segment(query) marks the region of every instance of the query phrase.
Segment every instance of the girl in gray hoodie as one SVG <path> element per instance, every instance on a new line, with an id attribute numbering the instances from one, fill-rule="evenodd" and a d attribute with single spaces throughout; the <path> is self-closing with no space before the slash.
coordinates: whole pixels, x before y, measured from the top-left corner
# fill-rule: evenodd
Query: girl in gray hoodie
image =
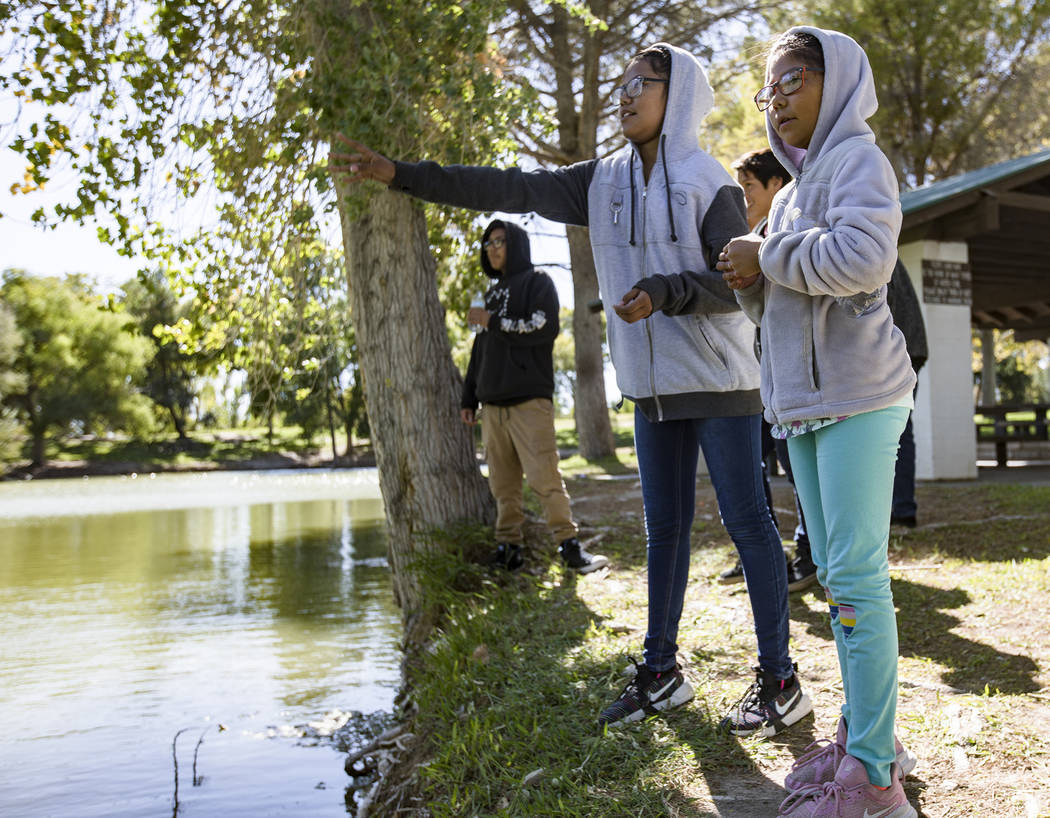
<path id="1" fill-rule="evenodd" d="M 725 242 L 747 230 L 742 193 L 724 168 L 699 147 L 699 125 L 713 105 L 713 92 L 699 60 L 682 49 L 661 42 L 631 59 L 614 94 L 620 126 L 629 144 L 615 154 L 551 170 L 496 169 L 392 161 L 354 141 L 343 138 L 353 153 L 333 154 L 332 172 L 347 174 L 349 180 L 374 179 L 426 200 L 487 211 L 534 212 L 555 221 L 588 227 L 603 302 L 614 307 L 607 320 L 608 341 L 620 391 L 635 403 L 635 435 L 646 523 L 649 600 L 643 659 L 630 682 L 599 716 L 600 725 L 617 726 L 686 703 L 694 694 L 677 663 L 677 637 L 687 583 L 699 453 L 702 449 L 717 497 L 721 517 L 740 554 L 755 622 L 759 664 L 754 682 L 725 719 L 725 727 L 736 734 L 774 734 L 802 718 L 813 706 L 797 680 L 790 656 L 786 566 L 781 543 L 766 503 L 761 477 L 759 375 L 753 347 L 754 330 L 714 266 Z M 678 317 L 658 311 L 665 306 L 692 313 Z"/>
<path id="2" fill-rule="evenodd" d="M 742 236 L 727 244 L 718 264 L 747 314 L 762 327 L 762 400 L 775 437 L 786 438 L 819 579 L 825 589 L 846 697 L 834 741 L 815 745 L 797 761 L 785 783 L 791 792 L 778 814 L 798 818 L 915 818 L 899 781 L 915 761 L 894 739 L 898 643 L 887 556 L 891 497 L 898 441 L 910 411 L 915 378 L 901 332 L 895 328 L 886 301 L 886 287 L 894 267 L 901 216 L 896 177 L 866 121 L 877 108 L 873 76 L 865 53 L 855 41 L 837 32 L 799 26 L 778 38 L 767 61 L 766 83 L 754 99 L 766 117 L 771 150 L 795 178 L 773 198 L 766 237 Z"/>

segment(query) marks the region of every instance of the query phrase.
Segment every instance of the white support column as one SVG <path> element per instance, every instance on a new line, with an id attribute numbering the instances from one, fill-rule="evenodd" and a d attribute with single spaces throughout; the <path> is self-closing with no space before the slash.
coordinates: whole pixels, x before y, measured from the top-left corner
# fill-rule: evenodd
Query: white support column
<path id="1" fill-rule="evenodd" d="M 916 449 L 916 475 L 918 479 L 973 479 L 977 477 L 975 428 L 973 418 L 974 395 L 973 390 L 970 292 L 964 293 L 966 303 L 932 303 L 936 301 L 957 301 L 961 298 L 944 298 L 931 292 L 929 302 L 924 295 L 923 261 L 968 264 L 968 248 L 964 242 L 918 241 L 899 247 L 900 256 L 909 273 L 922 306 L 929 347 L 929 358 L 919 375 L 919 384 L 913 420 Z"/>

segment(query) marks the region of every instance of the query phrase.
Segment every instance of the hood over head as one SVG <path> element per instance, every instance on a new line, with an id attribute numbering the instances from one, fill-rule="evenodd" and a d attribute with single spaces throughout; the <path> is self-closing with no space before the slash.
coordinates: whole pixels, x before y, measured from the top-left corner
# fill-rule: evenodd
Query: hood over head
<path id="1" fill-rule="evenodd" d="M 496 279 L 507 277 L 532 268 L 530 240 L 525 230 L 515 223 L 496 219 L 487 226 L 483 234 L 480 252 L 481 267 L 490 278 Z M 493 229 L 502 227 L 506 233 L 506 259 L 505 268 L 502 274 L 491 266 L 484 245 Z"/>
<path id="2" fill-rule="evenodd" d="M 652 46 L 666 49 L 671 54 L 671 71 L 666 108 L 661 133 L 661 139 L 666 153 L 672 160 L 684 154 L 695 152 L 699 147 L 700 125 L 713 108 L 714 102 L 713 91 L 704 68 L 695 56 L 681 48 L 662 42 Z"/>
<path id="3" fill-rule="evenodd" d="M 664 49 L 670 53 L 671 63 L 667 101 L 660 136 L 659 162 L 664 180 L 664 194 L 670 226 L 670 239 L 677 242 L 676 227 L 671 205 L 669 163 L 685 158 L 699 150 L 699 131 L 701 123 L 714 106 L 714 94 L 704 68 L 696 57 L 681 48 L 662 42 L 650 47 Z M 635 193 L 634 160 L 637 155 L 637 147 L 632 147 L 630 175 L 631 190 L 630 223 L 630 246 L 636 246 Z"/>
<path id="4" fill-rule="evenodd" d="M 785 144 L 773 128 L 768 115 L 766 117 L 766 128 L 770 146 L 776 156 L 793 176 L 798 176 L 803 163 L 807 160 L 811 163 L 847 139 L 858 137 L 874 142 L 874 134 L 867 122 L 878 108 L 874 79 L 866 53 L 856 41 L 840 32 L 808 26 L 796 26 L 784 33 L 808 33 L 815 36 L 822 46 L 824 57 L 823 91 L 818 121 L 807 150 L 801 150 Z"/>

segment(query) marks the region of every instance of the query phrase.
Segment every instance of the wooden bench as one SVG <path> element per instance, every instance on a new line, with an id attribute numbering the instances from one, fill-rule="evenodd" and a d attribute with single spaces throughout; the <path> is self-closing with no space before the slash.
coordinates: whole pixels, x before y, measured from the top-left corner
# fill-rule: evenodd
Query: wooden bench
<path id="1" fill-rule="evenodd" d="M 1048 415 L 1050 404 L 1031 404 L 1015 406 L 975 406 L 975 413 L 991 420 L 976 421 L 976 437 L 978 442 L 995 442 L 997 467 L 1007 466 L 1007 443 L 1014 442 L 1050 441 L 1050 427 L 1048 427 Z M 1035 417 L 1030 420 L 1007 420 L 1007 414 L 1031 413 Z"/>

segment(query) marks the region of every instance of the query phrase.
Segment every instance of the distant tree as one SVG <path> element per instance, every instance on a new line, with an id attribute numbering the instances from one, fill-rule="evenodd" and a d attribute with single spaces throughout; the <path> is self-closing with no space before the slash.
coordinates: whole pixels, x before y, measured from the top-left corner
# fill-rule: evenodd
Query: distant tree
<path id="1" fill-rule="evenodd" d="M 14 368 L 22 342 L 11 309 L 4 303 L 0 301 L 0 462 L 6 462 L 17 454 L 21 432 L 13 407 L 7 404 L 6 397 L 23 390 L 24 379 Z"/>
<path id="2" fill-rule="evenodd" d="M 241 328 L 240 337 L 246 341 L 242 362 L 248 373 L 252 412 L 269 421 L 278 413 L 286 423 L 298 424 L 309 441 L 323 428 L 329 432 L 333 453 L 337 457 L 336 427 L 345 430 L 350 447 L 354 431 L 360 431 L 364 414 L 363 397 L 355 337 L 345 288 L 339 286 L 342 279 L 342 258 L 329 252 L 320 242 L 303 243 L 295 254 L 286 253 L 266 301 L 269 306 L 265 320 L 249 315 L 247 324 Z M 266 355 L 254 349 L 257 344 L 263 344 Z"/>
<path id="3" fill-rule="evenodd" d="M 729 169 L 734 161 L 745 153 L 768 146 L 764 116 L 754 104 L 753 96 L 764 81 L 764 47 L 749 39 L 744 42 L 739 51 L 722 54 L 710 68 L 715 94 L 715 107 L 705 122 L 701 138 L 702 147 Z"/>
<path id="4" fill-rule="evenodd" d="M 187 439 L 187 415 L 194 398 L 193 384 L 199 356 L 188 350 L 172 337 L 168 328 L 176 324 L 181 315 L 177 298 L 165 273 L 155 270 L 150 272 L 144 272 L 124 285 L 120 304 L 135 321 L 139 330 L 154 345 L 154 353 L 147 365 L 145 377 L 145 392 L 169 417 L 180 441 Z"/>
<path id="5" fill-rule="evenodd" d="M 1007 3 L 996 0 L 811 0 L 777 7 L 769 16 L 776 31 L 799 20 L 851 34 L 865 49 L 874 71 L 880 106 L 871 123 L 903 184 L 913 186 L 1026 153 L 1049 143 L 1044 106 L 1039 103 L 1047 86 L 1047 41 L 1050 34 L 1050 0 L 1023 0 Z"/>
<path id="6" fill-rule="evenodd" d="M 1015 405 L 1027 403 L 1043 403 L 1050 399 L 1050 376 L 1048 372 L 1048 344 L 1041 341 L 1017 342 L 1012 330 L 994 330 L 995 382 L 998 390 L 997 401 L 1005 405 Z M 972 353 L 974 380 L 979 395 L 983 371 L 982 333 L 974 331 Z"/>
<path id="7" fill-rule="evenodd" d="M 43 465 L 47 436 L 61 435 L 78 430 L 126 430 L 137 432 L 150 425 L 149 402 L 132 386 L 141 378 L 151 353 L 150 343 L 137 332 L 128 332 L 125 318 L 106 309 L 80 276 L 53 278 L 33 277 L 11 270 L 4 272 L 0 295 L 11 311 L 22 340 L 12 367 L 22 380 L 20 387 L 6 396 L 29 432 L 32 465 Z"/>

